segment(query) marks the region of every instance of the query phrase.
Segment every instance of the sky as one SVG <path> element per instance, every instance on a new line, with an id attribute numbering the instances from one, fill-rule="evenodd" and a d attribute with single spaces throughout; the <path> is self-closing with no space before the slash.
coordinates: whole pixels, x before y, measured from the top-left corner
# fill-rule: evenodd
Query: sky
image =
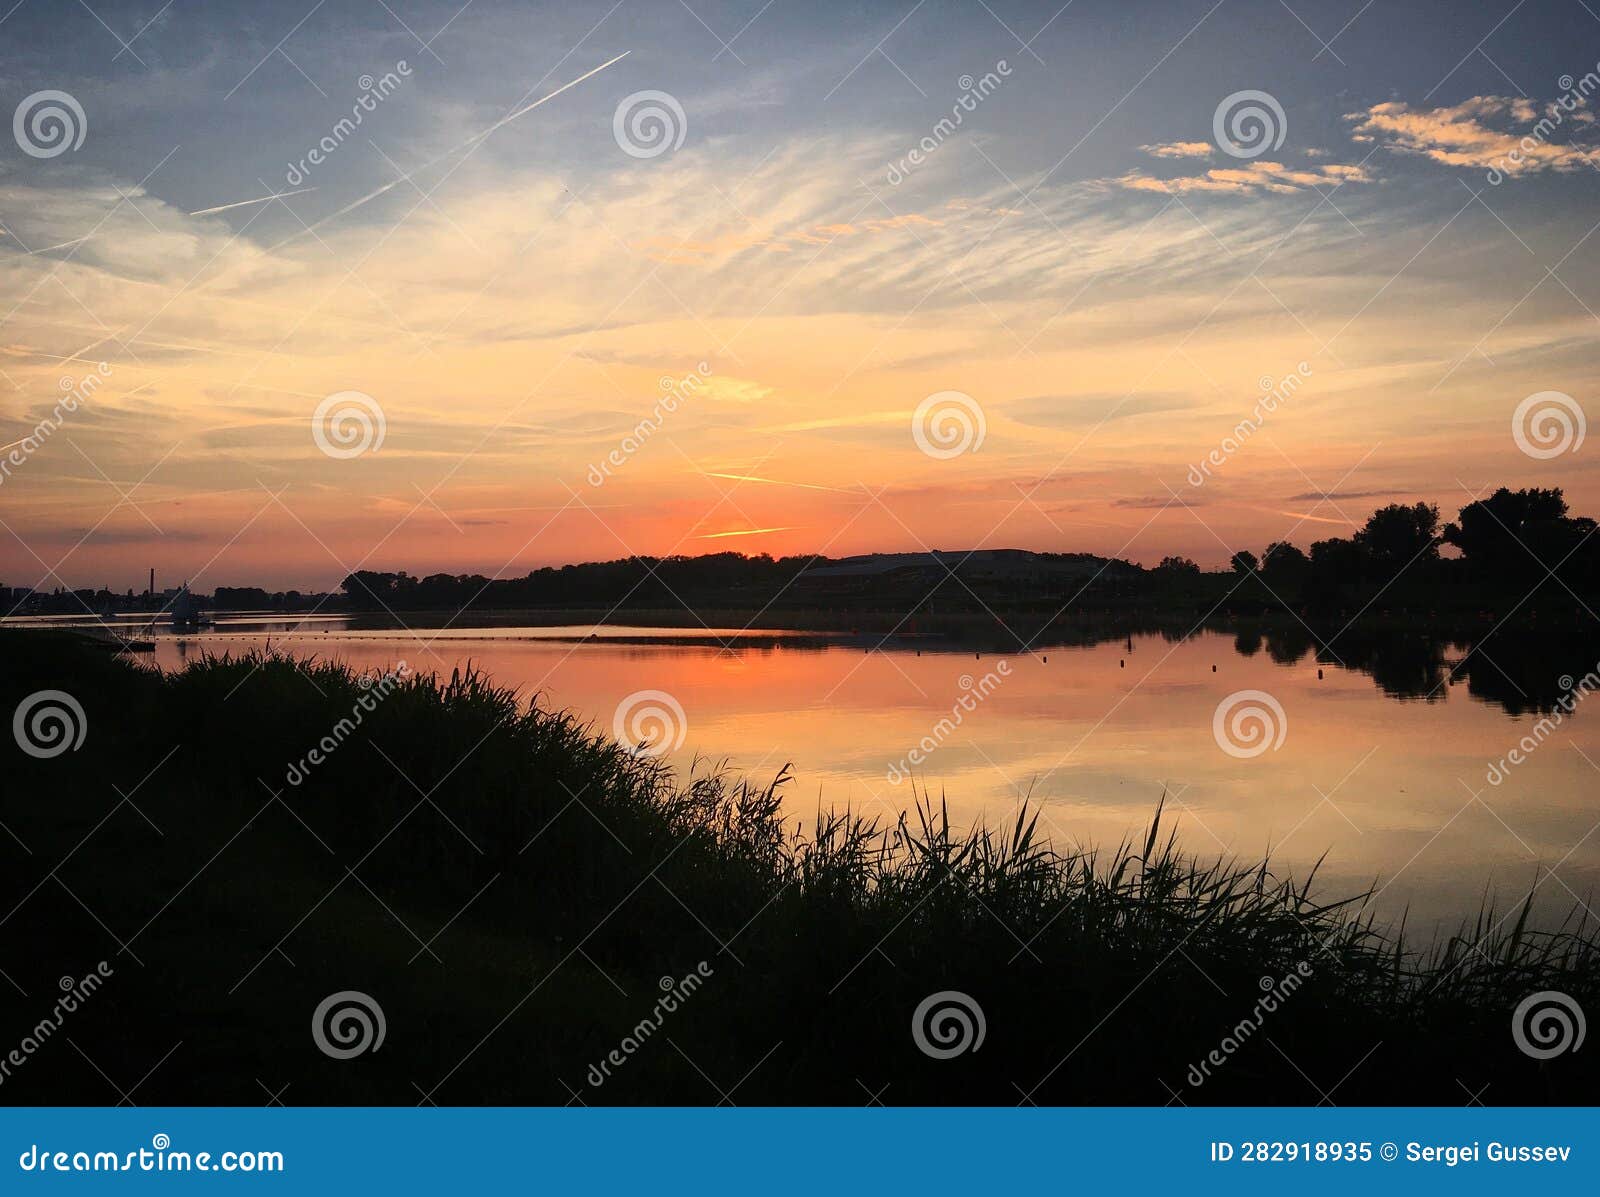
<path id="1" fill-rule="evenodd" d="M 1490 487 L 1563 486 L 1576 511 L 1600 515 L 1600 484 L 1580 432 L 1595 400 L 1600 264 L 1600 6 L 1589 0 L 1481 4 L 1338 0 L 1032 4 L 1003 0 L 861 4 L 753 0 L 557 5 L 360 0 L 258 4 L 3 1 L 0 59 L 0 301 L 0 585 L 142 588 L 152 566 L 163 584 L 328 589 L 356 568 L 517 576 L 541 565 L 678 552 L 825 553 L 1014 547 L 1220 564 L 1236 549 L 1346 535 L 1379 504 L 1431 501 L 1448 516 Z"/>

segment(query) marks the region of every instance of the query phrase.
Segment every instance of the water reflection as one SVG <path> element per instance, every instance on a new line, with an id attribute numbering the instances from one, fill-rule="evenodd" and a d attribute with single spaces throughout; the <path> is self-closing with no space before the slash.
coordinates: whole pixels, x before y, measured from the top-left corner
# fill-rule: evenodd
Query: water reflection
<path id="1" fill-rule="evenodd" d="M 689 641 L 680 630 L 612 629 L 600 640 L 588 629 L 492 629 L 447 636 L 380 629 L 274 632 L 273 645 L 380 669 L 404 658 L 413 669 L 446 671 L 469 662 L 548 704 L 577 710 L 608 733 L 618 706 L 640 690 L 665 690 L 681 704 L 689 727 L 673 763 L 684 771 L 711 760 L 761 777 L 794 766 L 787 800 L 797 818 L 846 804 L 891 821 L 914 802 L 913 782 L 892 780 L 896 764 L 911 760 L 914 784 L 945 800 L 957 821 L 1008 820 L 1023 799 L 1037 804 L 1056 843 L 1113 843 L 1137 832 L 1164 793 L 1193 851 L 1255 856 L 1270 850 L 1279 871 L 1303 876 L 1325 851 L 1324 892 L 1360 890 L 1379 880 L 1379 910 L 1391 918 L 1409 908 L 1412 926 L 1473 912 L 1486 884 L 1515 895 L 1533 881 L 1536 863 L 1557 871 L 1543 886 L 1551 922 L 1600 880 L 1592 759 L 1600 762 L 1600 720 L 1579 707 L 1520 765 L 1492 784 L 1488 772 L 1564 694 L 1563 683 L 1592 669 L 1596 654 L 1566 633 L 1455 637 L 1412 630 L 1352 629 L 1326 636 L 1292 623 L 1200 632 L 1079 630 L 1075 643 L 1012 656 L 981 648 L 937 652 L 934 643 L 905 640 L 879 651 L 877 638 L 720 634 Z M 1213 724 L 1219 704 L 1241 691 L 1262 691 L 1278 704 L 1288 725 L 1281 747 L 1244 757 L 1223 750 Z M 237 650 L 268 641 L 262 632 L 229 631 L 157 642 L 158 663 L 171 667 L 201 651 Z M 977 685 L 1003 659 L 1010 665 L 999 687 Z"/>

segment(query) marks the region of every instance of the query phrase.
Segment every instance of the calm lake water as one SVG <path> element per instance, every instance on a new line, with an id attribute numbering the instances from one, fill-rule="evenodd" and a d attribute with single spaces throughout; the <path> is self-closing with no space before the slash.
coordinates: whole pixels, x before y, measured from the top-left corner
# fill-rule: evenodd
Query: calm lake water
<path id="1" fill-rule="evenodd" d="M 1320 876 L 1323 896 L 1359 891 L 1377 881 L 1379 915 L 1426 927 L 1474 913 L 1487 885 L 1505 902 L 1521 898 L 1540 870 L 1554 869 L 1535 907 L 1547 924 L 1594 895 L 1600 875 L 1600 697 L 1590 712 L 1579 702 L 1497 786 L 1485 778 L 1541 718 L 1517 700 L 1487 700 L 1478 690 L 1514 690 L 1481 664 L 1470 685 L 1452 677 L 1450 647 L 1370 654 L 1364 670 L 1316 661 L 1308 645 L 1205 632 L 1178 641 L 1149 635 L 1016 657 L 911 647 L 866 651 L 861 644 L 779 633 L 705 635 L 623 628 L 502 628 L 437 632 L 354 631 L 339 617 L 298 626 L 240 617 L 199 635 L 158 637 L 156 661 L 171 669 L 203 651 L 237 651 L 265 644 L 382 670 L 404 659 L 413 670 L 446 670 L 469 661 L 547 705 L 574 709 L 610 733 L 620 708 L 637 713 L 641 738 L 662 731 L 651 711 L 667 711 L 667 733 L 683 737 L 667 758 L 682 770 L 707 757 L 764 781 L 786 763 L 795 775 L 786 792 L 790 811 L 808 821 L 819 805 L 878 813 L 889 823 L 915 802 L 907 773 L 945 799 L 954 822 L 1008 822 L 1027 796 L 1058 846 L 1115 843 L 1140 834 L 1164 793 L 1186 849 L 1202 855 L 1271 856 L 1276 872 L 1301 877 L 1326 853 Z"/>

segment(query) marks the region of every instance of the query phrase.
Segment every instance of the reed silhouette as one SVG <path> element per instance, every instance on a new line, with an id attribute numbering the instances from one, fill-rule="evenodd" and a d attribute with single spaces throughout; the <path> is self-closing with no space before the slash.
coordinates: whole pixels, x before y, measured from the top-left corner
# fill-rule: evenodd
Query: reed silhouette
<path id="1" fill-rule="evenodd" d="M 889 826 L 856 812 L 822 813 L 798 827 L 781 805 L 786 772 L 761 785 L 703 765 L 683 779 L 560 711 L 545 710 L 473 671 L 400 679 L 296 786 L 288 772 L 375 688 L 342 665 L 267 654 L 207 658 L 168 676 L 38 633 L 0 635 L 0 695 L 8 705 L 43 687 L 66 689 L 84 704 L 89 732 L 82 749 L 42 761 L 7 748 L 7 824 L 27 845 L 0 878 L 0 952 L 20 989 L 38 996 L 107 958 L 116 972 L 63 1032 L 0 1085 L 5 1102 L 114 1102 L 105 1078 L 140 1078 L 140 1104 L 260 1103 L 262 1083 L 301 1103 L 569 1103 L 715 1103 L 736 1081 L 738 1103 L 861 1103 L 863 1082 L 895 1103 L 1168 1102 L 1308 1103 L 1340 1079 L 1340 1103 L 1458 1101 L 1460 1080 L 1495 1102 L 1591 1102 L 1596 1078 L 1593 1051 L 1537 1062 L 1515 1048 L 1509 1014 L 1527 993 L 1555 988 L 1596 1009 L 1600 950 L 1582 911 L 1553 930 L 1526 906 L 1484 910 L 1456 933 L 1424 944 L 1375 924 L 1361 894 L 1340 900 L 1257 862 L 1202 860 L 1181 849 L 1158 798 L 1146 836 L 1101 851 L 1046 843 L 1028 814 L 1006 828 L 952 829 L 936 796 L 924 794 L 919 816 Z M 344 989 L 371 994 L 388 1018 L 382 1051 L 334 1061 L 315 1049 L 307 1023 L 321 1000 Z M 948 989 L 970 995 L 987 1017 L 982 1050 L 935 1060 L 916 1047 L 910 1019 L 923 998 Z M 585 1077 L 651 1010 L 662 978 L 681 978 L 704 961 L 711 977 L 598 1087 Z M 1307 971 L 1303 985 L 1197 1087 L 1184 1078 L 1249 1014 L 1267 980 Z M 7 986 L 8 1025 L 29 1025 L 30 998 Z"/>

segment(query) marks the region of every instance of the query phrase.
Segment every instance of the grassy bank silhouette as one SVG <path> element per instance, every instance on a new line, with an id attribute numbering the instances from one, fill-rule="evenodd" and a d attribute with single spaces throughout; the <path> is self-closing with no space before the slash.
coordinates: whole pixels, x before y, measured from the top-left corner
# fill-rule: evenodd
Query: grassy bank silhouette
<path id="1" fill-rule="evenodd" d="M 25 1036 L 50 1009 L 58 982 L 107 964 L 113 975 L 0 1082 L 0 1101 L 16 1103 L 260 1104 L 275 1093 L 290 1104 L 692 1104 L 1033 1103 L 1460 1104 L 1475 1092 L 1487 1103 L 1592 1102 L 1599 1055 L 1590 1048 L 1538 1061 L 1516 1046 L 1512 1013 L 1533 992 L 1557 990 L 1590 1011 L 1600 1008 L 1600 943 L 1581 908 L 1557 931 L 1532 931 L 1528 905 L 1484 910 L 1458 933 L 1416 946 L 1373 920 L 1362 899 L 1320 899 L 1311 878 L 1282 880 L 1266 864 L 1200 860 L 1181 849 L 1160 808 L 1141 839 L 1099 853 L 1051 846 L 1027 815 L 1008 828 L 956 833 L 935 798 L 895 827 L 846 811 L 797 824 L 780 800 L 787 773 L 761 785 L 706 767 L 687 779 L 614 743 L 573 714 L 544 709 L 474 671 L 374 681 L 340 665 L 262 653 L 206 659 L 166 676 L 49 633 L 0 634 L 4 711 L 45 688 L 70 693 L 84 710 L 84 744 L 42 760 L 7 738 L 0 951 L 7 977 L 2 1035 Z M 336 1060 L 317 1047 L 312 1011 L 342 990 L 370 995 L 387 1028 L 379 1050 Z M 927 1053 L 953 1025 L 912 1027 L 923 1000 L 952 990 L 982 1011 L 982 1044 L 944 1059 Z"/>

